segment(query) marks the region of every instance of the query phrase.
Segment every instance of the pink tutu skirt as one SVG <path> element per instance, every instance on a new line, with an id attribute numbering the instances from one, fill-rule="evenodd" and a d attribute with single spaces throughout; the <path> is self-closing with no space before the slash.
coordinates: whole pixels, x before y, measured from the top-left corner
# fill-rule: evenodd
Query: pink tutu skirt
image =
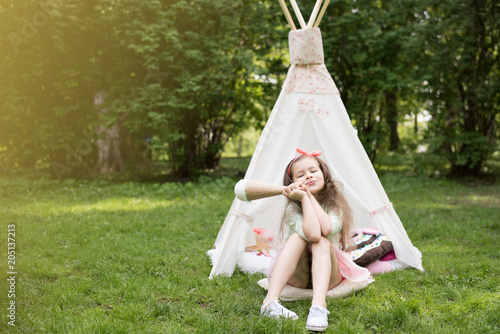
<path id="1" fill-rule="evenodd" d="M 361 267 L 355 264 L 346 253 L 337 248 L 332 245 L 334 252 L 337 257 L 340 272 L 344 279 L 355 282 L 362 282 L 371 277 L 371 273 L 368 269 Z M 272 261 L 268 269 L 267 276 L 269 281 L 271 280 L 272 272 L 274 268 L 275 263 L 279 256 L 285 244 L 283 244 L 278 251 L 276 255 Z M 310 243 L 309 245 L 309 252 L 310 250 Z"/>

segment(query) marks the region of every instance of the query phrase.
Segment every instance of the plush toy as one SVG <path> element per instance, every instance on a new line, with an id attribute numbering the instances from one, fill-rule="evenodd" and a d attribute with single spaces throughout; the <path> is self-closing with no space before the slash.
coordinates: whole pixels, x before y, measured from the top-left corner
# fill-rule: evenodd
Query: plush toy
<path id="1" fill-rule="evenodd" d="M 254 228 L 254 232 L 256 240 L 256 245 L 248 247 L 244 250 L 247 252 L 253 252 L 259 255 L 270 256 L 270 245 L 274 237 L 273 233 L 269 231 L 262 228 Z"/>
<path id="2" fill-rule="evenodd" d="M 374 228 L 367 228 L 363 229 L 355 228 L 353 231 L 352 243 L 348 244 L 345 250 L 354 262 L 360 266 L 365 267 L 381 258 L 393 249 L 392 244 L 387 236 L 380 234 L 379 230 Z"/>
<path id="3" fill-rule="evenodd" d="M 272 242 L 274 238 L 274 234 L 272 232 L 265 229 L 256 227 L 256 228 L 253 229 L 255 234 L 260 237 L 264 238 L 266 241 L 267 242 Z"/>

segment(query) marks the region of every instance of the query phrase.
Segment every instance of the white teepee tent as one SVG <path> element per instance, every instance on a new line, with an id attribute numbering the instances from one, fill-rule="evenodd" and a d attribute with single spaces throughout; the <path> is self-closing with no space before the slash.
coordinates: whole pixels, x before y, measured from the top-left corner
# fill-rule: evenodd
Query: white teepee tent
<path id="1" fill-rule="evenodd" d="M 286 164 L 296 156 L 295 149 L 299 147 L 307 151 L 322 150 L 321 158 L 330 166 L 333 176 L 344 184 L 344 193 L 353 211 L 355 227 L 376 227 L 392 241 L 397 259 L 408 266 L 423 270 L 420 253 L 412 244 L 400 220 L 388 198 L 365 151 L 353 128 L 336 86 L 324 64 L 322 40 L 320 31 L 317 27 L 329 2 L 325 1 L 320 12 L 322 0 L 318 0 L 307 26 L 295 1 L 290 0 L 302 29 L 297 30 L 283 0 L 279 0 L 288 22 L 292 29 L 289 33 L 289 45 L 291 65 L 280 95 L 260 138 L 244 179 L 252 179 L 281 184 Z M 222 274 L 231 275 L 236 267 L 238 255 L 244 252 L 245 248 L 256 244 L 253 227 L 261 227 L 277 234 L 287 201 L 284 195 L 255 201 L 249 203 L 235 199 L 219 233 L 211 256 L 213 265 L 210 277 Z"/>

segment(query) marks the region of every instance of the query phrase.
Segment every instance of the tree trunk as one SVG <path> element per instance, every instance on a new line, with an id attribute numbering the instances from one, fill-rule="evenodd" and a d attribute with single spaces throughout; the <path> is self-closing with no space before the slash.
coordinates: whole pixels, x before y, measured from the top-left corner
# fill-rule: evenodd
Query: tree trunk
<path id="1" fill-rule="evenodd" d="M 238 142 L 238 146 L 237 157 L 240 158 L 241 158 L 242 154 L 243 140 L 243 136 L 241 135 L 240 134 Z"/>
<path id="2" fill-rule="evenodd" d="M 126 169 L 126 163 L 130 166 L 135 169 L 143 170 L 150 167 L 150 163 L 144 155 L 135 147 L 132 136 L 125 127 L 121 124 L 120 119 L 109 127 L 107 127 L 102 123 L 98 125 L 96 133 L 101 138 L 96 141 L 98 151 L 95 169 L 96 173 L 101 174 L 105 173 L 124 172 Z M 103 90 L 94 95 L 94 104 L 99 114 L 106 115 L 109 111 L 108 109 L 99 107 L 104 102 L 106 94 Z"/>
<path id="3" fill-rule="evenodd" d="M 414 127 L 413 129 L 415 134 L 419 133 L 418 132 L 419 125 L 418 124 L 418 112 L 415 112 L 414 117 Z"/>
<path id="4" fill-rule="evenodd" d="M 104 138 L 96 140 L 98 152 L 98 157 L 96 163 L 96 170 L 97 174 L 110 173 L 118 171 L 124 172 L 125 168 L 121 150 L 121 142 L 120 131 L 118 122 L 113 124 L 111 127 L 106 128 L 106 127 L 102 122 L 97 127 L 97 135 Z M 104 91 L 98 91 L 94 97 L 94 104 L 99 115 L 105 115 L 108 113 L 108 109 L 99 107 L 104 103 L 106 95 Z"/>
<path id="5" fill-rule="evenodd" d="M 396 94 L 393 90 L 389 90 L 385 92 L 386 116 L 386 121 L 388 125 L 390 133 L 389 150 L 393 152 L 398 150 L 400 140 L 398 134 L 398 119 L 397 102 L 397 98 Z"/>
<path id="6" fill-rule="evenodd" d="M 98 156 L 97 165 L 96 167 L 99 174 L 116 172 L 118 171 L 123 172 L 125 169 L 121 149 L 121 141 L 119 125 L 115 122 L 110 128 L 106 129 L 101 125 L 99 130 L 104 132 L 105 138 L 97 140 Z"/>

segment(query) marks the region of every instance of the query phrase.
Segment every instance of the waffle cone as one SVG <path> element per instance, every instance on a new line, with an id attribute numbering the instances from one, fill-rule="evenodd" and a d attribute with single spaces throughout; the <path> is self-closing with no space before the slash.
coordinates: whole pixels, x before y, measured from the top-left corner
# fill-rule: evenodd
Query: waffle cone
<path id="1" fill-rule="evenodd" d="M 246 196 L 249 201 L 253 200 L 280 195 L 282 194 L 282 190 L 284 186 L 260 181 L 252 180 L 248 180 L 245 190 Z"/>

